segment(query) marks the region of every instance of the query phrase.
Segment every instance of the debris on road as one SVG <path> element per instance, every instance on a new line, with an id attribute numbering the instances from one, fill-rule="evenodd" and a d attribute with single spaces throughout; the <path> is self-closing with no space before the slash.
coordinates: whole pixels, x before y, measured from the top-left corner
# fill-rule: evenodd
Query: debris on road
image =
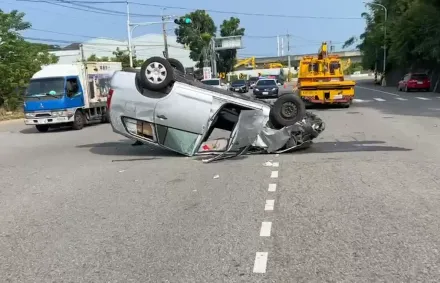
<path id="1" fill-rule="evenodd" d="M 218 179 L 219 177 L 219 175 L 216 175 L 212 178 L 214 179 Z"/>

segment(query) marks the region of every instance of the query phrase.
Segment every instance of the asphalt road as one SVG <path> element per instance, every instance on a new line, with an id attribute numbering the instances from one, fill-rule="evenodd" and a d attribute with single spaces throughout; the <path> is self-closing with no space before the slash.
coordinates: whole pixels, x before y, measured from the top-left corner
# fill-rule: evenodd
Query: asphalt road
<path id="1" fill-rule="evenodd" d="M 0 253 L 0 277 L 2 282 L 417 282 L 440 282 L 439 256 L 440 198 L 439 184 L 440 174 L 439 124 L 440 99 L 430 93 L 400 93 L 398 97 L 392 88 L 385 89 L 360 81 L 356 97 L 365 101 L 354 103 L 350 109 L 312 109 L 326 121 L 327 129 L 311 148 L 294 154 L 257 155 L 205 165 L 198 158 L 188 158 L 146 146 L 133 147 L 129 141 L 113 133 L 109 125 L 89 126 L 80 131 L 61 131 L 39 133 L 17 121 L 0 124 Z"/>

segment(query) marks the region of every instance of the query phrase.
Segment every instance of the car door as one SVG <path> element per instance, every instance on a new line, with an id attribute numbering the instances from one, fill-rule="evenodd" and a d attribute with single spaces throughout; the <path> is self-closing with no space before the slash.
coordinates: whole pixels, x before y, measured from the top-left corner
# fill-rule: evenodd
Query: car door
<path id="1" fill-rule="evenodd" d="M 84 105 L 83 86 L 82 86 L 78 77 L 67 77 L 66 80 L 66 107 L 68 108 L 72 108 L 83 107 Z"/>
<path id="2" fill-rule="evenodd" d="M 175 84 L 173 90 L 165 97 L 157 102 L 154 112 L 154 119 L 156 126 L 158 141 L 161 145 L 178 152 L 187 155 L 192 155 L 199 139 L 205 132 L 211 115 L 211 107 L 213 98 L 210 92 L 184 84 Z"/>

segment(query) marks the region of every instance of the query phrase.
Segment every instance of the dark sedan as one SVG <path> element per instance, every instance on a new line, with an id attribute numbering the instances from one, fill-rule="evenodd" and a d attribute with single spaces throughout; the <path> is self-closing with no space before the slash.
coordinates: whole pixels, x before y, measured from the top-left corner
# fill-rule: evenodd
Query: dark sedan
<path id="1" fill-rule="evenodd" d="M 236 80 L 231 83 L 230 90 L 235 92 L 246 93 L 247 93 L 249 89 L 247 85 L 245 80 Z"/>
<path id="2" fill-rule="evenodd" d="M 278 85 L 275 79 L 261 79 L 259 80 L 258 80 L 253 90 L 253 93 L 256 98 L 277 98 L 279 95 L 279 83 Z"/>

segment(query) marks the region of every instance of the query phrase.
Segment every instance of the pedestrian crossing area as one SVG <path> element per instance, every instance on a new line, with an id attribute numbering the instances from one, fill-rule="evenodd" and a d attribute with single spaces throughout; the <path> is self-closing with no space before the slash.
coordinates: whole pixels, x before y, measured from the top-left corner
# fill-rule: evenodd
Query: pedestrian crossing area
<path id="1" fill-rule="evenodd" d="M 375 102 L 400 101 L 409 101 L 407 102 L 414 101 L 440 101 L 440 96 L 436 97 L 426 97 L 420 96 L 408 97 L 392 96 L 390 97 L 385 98 L 387 99 L 380 97 L 373 97 L 370 99 L 360 99 L 356 98 L 352 101 L 355 103 Z"/>

